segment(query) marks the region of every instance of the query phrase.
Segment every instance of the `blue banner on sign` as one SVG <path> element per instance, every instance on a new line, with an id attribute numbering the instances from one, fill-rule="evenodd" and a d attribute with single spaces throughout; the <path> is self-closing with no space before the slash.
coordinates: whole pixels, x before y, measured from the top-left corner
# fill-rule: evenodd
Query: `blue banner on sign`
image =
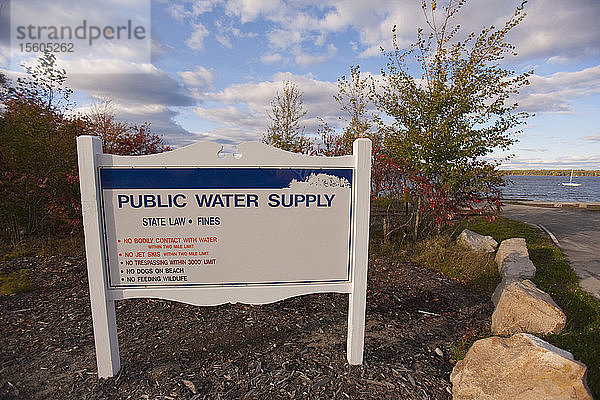
<path id="1" fill-rule="evenodd" d="M 337 169 L 259 168 L 123 168 L 101 168 L 100 173 L 101 189 L 281 189 L 289 187 L 290 183 L 295 180 L 301 182 L 305 181 L 312 175 L 324 174 L 344 179 L 351 185 L 352 183 L 353 170 L 349 168 Z"/>

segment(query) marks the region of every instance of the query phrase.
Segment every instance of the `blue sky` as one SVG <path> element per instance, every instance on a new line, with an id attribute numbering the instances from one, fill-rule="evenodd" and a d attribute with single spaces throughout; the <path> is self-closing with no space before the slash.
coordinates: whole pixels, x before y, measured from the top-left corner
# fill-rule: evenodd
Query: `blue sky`
<path id="1" fill-rule="evenodd" d="M 378 48 L 391 49 L 391 29 L 396 24 L 400 45 L 407 45 L 414 40 L 417 27 L 424 24 L 420 2 L 415 0 L 301 0 L 291 1 L 269 0 L 145 0 L 65 1 L 19 0 L 19 13 L 13 1 L 11 24 L 30 23 L 36 14 L 43 19 L 72 24 L 101 15 L 106 22 L 131 14 L 135 21 L 143 21 L 151 31 L 150 40 L 134 49 L 98 43 L 87 52 L 79 51 L 69 55 L 58 54 L 59 63 L 70 73 L 69 86 L 75 89 L 78 111 L 87 112 L 95 101 L 110 99 L 118 117 L 133 122 L 151 121 L 153 132 L 162 133 L 166 142 L 180 146 L 198 140 L 216 141 L 231 146 L 244 141 L 259 140 L 269 124 L 267 113 L 270 101 L 286 80 L 294 81 L 304 93 L 304 104 L 308 112 L 304 123 L 307 132 L 315 132 L 320 117 L 337 126 L 340 112 L 333 98 L 337 90 L 336 79 L 349 72 L 349 66 L 359 64 L 362 71 L 378 75 L 387 61 Z M 506 62 L 516 72 L 534 69 L 531 84 L 516 99 L 524 110 L 535 113 L 511 151 L 516 156 L 504 163 L 503 168 L 600 168 L 600 0 L 530 0 L 526 6 L 527 18 L 510 36 L 520 55 Z M 464 31 L 479 31 L 483 25 L 501 25 L 520 3 L 511 1 L 470 0 L 457 18 Z M 11 53 L 6 37 L 0 43 L 0 67 L 13 78 L 23 71 L 17 65 L 32 58 Z M 0 0 L 3 23 L 10 14 L 7 0 Z"/>

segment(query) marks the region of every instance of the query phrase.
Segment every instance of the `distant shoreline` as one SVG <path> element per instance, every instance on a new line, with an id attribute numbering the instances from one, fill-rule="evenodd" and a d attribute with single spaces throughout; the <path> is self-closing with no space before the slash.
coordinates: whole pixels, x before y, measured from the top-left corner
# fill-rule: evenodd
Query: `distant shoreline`
<path id="1" fill-rule="evenodd" d="M 570 176 L 572 170 L 568 169 L 569 170 L 502 170 L 500 171 L 506 175 L 539 176 Z M 573 175 L 578 177 L 587 176 L 591 176 L 600 177 L 600 170 L 578 170 L 573 170 Z"/>
<path id="2" fill-rule="evenodd" d="M 548 208 L 570 208 L 585 209 L 595 211 L 600 211 L 600 202 L 588 201 L 590 202 L 582 201 L 576 202 L 564 201 L 542 201 L 536 200 L 536 201 L 521 199 L 504 199 L 501 201 L 505 204 L 509 204 L 526 206 Z"/>

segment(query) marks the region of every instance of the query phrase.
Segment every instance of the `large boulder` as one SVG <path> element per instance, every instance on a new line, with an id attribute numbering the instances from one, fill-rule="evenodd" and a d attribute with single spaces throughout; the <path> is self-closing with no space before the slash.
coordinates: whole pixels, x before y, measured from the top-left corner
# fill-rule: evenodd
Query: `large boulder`
<path id="1" fill-rule="evenodd" d="M 465 229 L 461 233 L 457 239 L 457 242 L 464 244 L 468 248 L 478 251 L 486 252 L 490 253 L 495 251 L 498 245 L 498 243 L 490 236 L 484 236 L 472 231 Z"/>
<path id="2" fill-rule="evenodd" d="M 548 294 L 536 287 L 534 283 L 528 280 L 513 282 L 504 288 L 492 316 L 492 333 L 504 335 L 523 332 L 536 333 L 560 333 L 564 328 L 566 321 L 566 317 L 564 313 Z"/>
<path id="3" fill-rule="evenodd" d="M 502 279 L 495 289 L 494 293 L 492 295 L 491 299 L 495 307 L 498 303 L 502 294 L 502 293 L 506 287 L 515 282 L 521 282 L 522 280 L 521 278 L 509 277 Z"/>
<path id="4" fill-rule="evenodd" d="M 502 279 L 509 278 L 515 278 L 528 279 L 535 276 L 536 269 L 532 262 L 529 258 L 529 254 L 526 246 L 526 242 L 524 238 L 512 238 L 502 241 L 498 249 L 495 259 Z"/>
<path id="5" fill-rule="evenodd" d="M 586 366 L 574 360 L 570 353 L 555 347 L 533 335 L 521 333 L 508 338 L 492 337 L 475 342 L 464 359 L 458 362 L 452 372 L 450 379 L 453 385 L 453 400 L 567 400 L 593 400 L 585 382 Z"/>

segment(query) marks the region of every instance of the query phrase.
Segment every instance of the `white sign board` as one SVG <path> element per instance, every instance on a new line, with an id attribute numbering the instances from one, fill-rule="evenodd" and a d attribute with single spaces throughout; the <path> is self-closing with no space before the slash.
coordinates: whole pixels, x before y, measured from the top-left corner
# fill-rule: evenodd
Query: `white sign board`
<path id="1" fill-rule="evenodd" d="M 130 157 L 101 154 L 101 141 L 97 137 L 84 136 L 77 138 L 87 260 L 99 377 L 115 376 L 120 367 L 114 306 L 114 300 L 137 297 L 163 298 L 198 305 L 214 305 L 230 302 L 267 303 L 302 294 L 325 292 L 350 293 L 348 359 L 351 364 L 362 364 L 364 329 L 370 184 L 370 140 L 362 139 L 355 142 L 353 155 L 342 157 L 314 157 L 285 152 L 259 143 L 246 143 L 238 146 L 241 156 L 219 157 L 220 145 L 212 143 L 201 143 L 158 155 Z"/>
<path id="2" fill-rule="evenodd" d="M 352 169 L 246 168 L 101 168 L 100 172 L 108 261 L 110 287 L 219 285 L 349 281 L 349 255 Z"/>

